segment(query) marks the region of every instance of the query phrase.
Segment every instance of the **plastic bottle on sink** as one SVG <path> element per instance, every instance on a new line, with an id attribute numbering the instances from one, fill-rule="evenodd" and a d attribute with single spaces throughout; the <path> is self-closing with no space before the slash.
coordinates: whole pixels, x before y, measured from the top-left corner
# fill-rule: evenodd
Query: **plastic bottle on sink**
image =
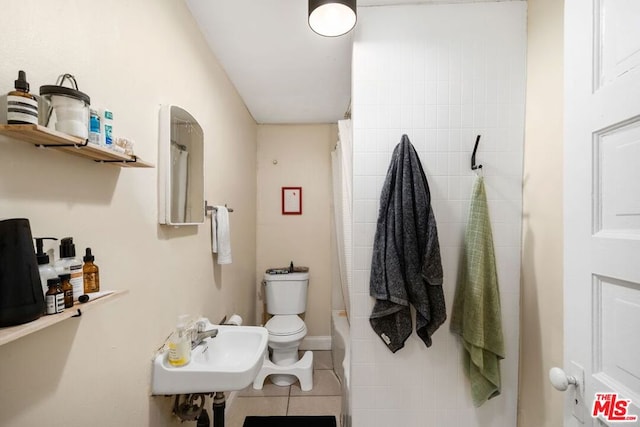
<path id="1" fill-rule="evenodd" d="M 168 348 L 169 352 L 168 357 L 168 362 L 175 367 L 185 366 L 190 362 L 191 352 L 191 340 L 187 330 L 188 315 L 182 315 L 178 317 L 176 329 L 169 339 L 168 344 Z"/>

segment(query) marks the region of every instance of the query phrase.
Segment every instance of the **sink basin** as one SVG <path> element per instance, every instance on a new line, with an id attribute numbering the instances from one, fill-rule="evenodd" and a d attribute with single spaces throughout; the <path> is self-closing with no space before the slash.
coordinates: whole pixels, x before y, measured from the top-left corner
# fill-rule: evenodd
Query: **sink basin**
<path id="1" fill-rule="evenodd" d="M 219 331 L 216 337 L 206 339 L 191 352 L 191 362 L 183 367 L 174 367 L 169 364 L 167 350 L 160 353 L 153 359 L 152 378 L 152 395 L 163 395 L 201 393 L 233 391 L 242 389 L 251 384 L 262 366 L 264 355 L 267 350 L 268 332 L 266 328 L 251 326 L 211 325 L 206 329 L 215 328 Z"/>

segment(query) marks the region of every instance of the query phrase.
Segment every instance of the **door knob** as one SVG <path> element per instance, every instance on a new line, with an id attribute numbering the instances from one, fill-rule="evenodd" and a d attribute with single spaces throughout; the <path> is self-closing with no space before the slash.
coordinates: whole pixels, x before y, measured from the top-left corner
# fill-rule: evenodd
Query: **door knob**
<path id="1" fill-rule="evenodd" d="M 550 381 L 554 388 L 560 391 L 566 391 L 570 385 L 578 386 L 578 382 L 576 378 L 572 376 L 567 375 L 563 369 L 556 367 L 552 367 L 549 372 L 549 377 Z"/>

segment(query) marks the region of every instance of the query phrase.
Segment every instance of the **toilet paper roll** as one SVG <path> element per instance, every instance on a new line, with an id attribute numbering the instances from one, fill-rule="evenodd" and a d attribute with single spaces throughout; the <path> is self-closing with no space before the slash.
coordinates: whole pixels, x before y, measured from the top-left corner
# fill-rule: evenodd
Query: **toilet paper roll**
<path id="1" fill-rule="evenodd" d="M 233 314 L 226 323 L 227 324 L 232 325 L 241 326 L 243 322 L 243 319 L 237 314 Z"/>

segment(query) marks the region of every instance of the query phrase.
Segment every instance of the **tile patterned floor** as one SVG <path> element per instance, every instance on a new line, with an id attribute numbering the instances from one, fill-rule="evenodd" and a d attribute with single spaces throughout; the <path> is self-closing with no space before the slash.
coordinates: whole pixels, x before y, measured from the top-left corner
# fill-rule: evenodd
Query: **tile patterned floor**
<path id="1" fill-rule="evenodd" d="M 262 390 L 254 390 L 251 385 L 240 392 L 228 405 L 226 412 L 226 427 L 242 427 L 246 415 L 262 416 L 305 415 L 335 415 L 339 426 L 341 406 L 341 390 L 339 382 L 333 371 L 331 351 L 314 351 L 314 385 L 312 390 L 308 392 L 302 391 L 297 382 L 287 388 L 274 385 L 267 380 Z"/>

